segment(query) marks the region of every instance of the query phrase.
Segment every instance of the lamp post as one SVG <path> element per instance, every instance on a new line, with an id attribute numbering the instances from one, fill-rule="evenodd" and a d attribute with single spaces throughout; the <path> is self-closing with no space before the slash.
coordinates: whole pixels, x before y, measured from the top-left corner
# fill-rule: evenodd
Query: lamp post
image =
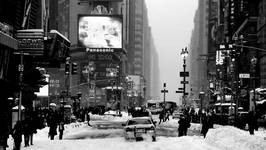
<path id="1" fill-rule="evenodd" d="M 183 48 L 181 52 L 181 57 L 183 57 L 183 76 L 182 74 L 183 78 L 183 82 L 181 82 L 183 85 L 183 97 L 184 105 L 186 105 L 186 101 L 185 98 L 187 93 L 186 92 L 186 84 L 188 84 L 187 80 L 186 82 L 186 77 L 188 76 L 188 72 L 186 72 L 186 58 L 188 55 L 187 46 L 184 50 Z"/>

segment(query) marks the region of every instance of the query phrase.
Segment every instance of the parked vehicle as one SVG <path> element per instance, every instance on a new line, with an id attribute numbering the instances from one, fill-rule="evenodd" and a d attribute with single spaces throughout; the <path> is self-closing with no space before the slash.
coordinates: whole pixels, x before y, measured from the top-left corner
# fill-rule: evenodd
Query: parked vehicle
<path id="1" fill-rule="evenodd" d="M 136 118 L 131 118 L 127 120 L 125 124 L 123 124 L 124 128 L 124 136 L 126 140 L 135 139 L 136 141 L 145 139 L 145 137 L 151 137 L 152 139 L 152 141 L 156 141 L 156 128 L 154 123 L 150 117 L 134 117 Z"/>

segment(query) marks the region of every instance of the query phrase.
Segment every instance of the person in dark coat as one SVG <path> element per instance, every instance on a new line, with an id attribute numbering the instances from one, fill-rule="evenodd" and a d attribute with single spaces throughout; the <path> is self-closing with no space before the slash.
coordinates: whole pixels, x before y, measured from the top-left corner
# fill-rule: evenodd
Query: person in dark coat
<path id="1" fill-rule="evenodd" d="M 202 126 L 201 135 L 202 133 L 205 139 L 207 133 L 209 129 L 209 121 L 208 114 L 204 113 L 202 113 Z"/>
<path id="2" fill-rule="evenodd" d="M 254 133 L 256 122 L 255 116 L 253 111 L 249 111 L 248 116 L 248 126 L 250 134 L 250 135 L 254 135 Z"/>
<path id="3" fill-rule="evenodd" d="M 29 117 L 25 117 L 27 118 L 23 121 L 22 120 L 23 127 L 24 141 L 24 146 L 27 147 L 29 146 L 29 139 L 31 132 L 30 120 Z"/>
<path id="4" fill-rule="evenodd" d="M 51 123 L 50 125 L 49 132 L 50 133 L 48 133 L 51 140 L 54 140 L 55 135 L 57 135 L 57 130 L 56 132 L 57 128 L 57 124 L 55 123 Z"/>
<path id="5" fill-rule="evenodd" d="M 164 111 L 161 111 L 159 115 L 159 119 L 160 119 L 159 123 L 160 125 L 161 121 L 164 121 Z"/>
<path id="6" fill-rule="evenodd" d="M 186 135 L 185 131 L 186 133 L 187 123 L 184 113 L 183 115 L 182 113 L 178 122 L 179 124 L 178 131 L 178 135 L 179 137 L 182 136 Z"/>
<path id="7" fill-rule="evenodd" d="M 57 113 L 56 112 L 52 112 L 50 115 L 49 123 L 48 124 L 50 128 L 49 127 L 49 131 L 48 135 L 52 141 L 53 140 L 54 140 L 55 135 L 57 135 L 57 118 L 58 120 Z"/>
<path id="8" fill-rule="evenodd" d="M 64 123 L 62 122 L 61 121 L 58 128 L 59 132 L 59 140 L 62 140 L 63 136 L 64 128 Z"/>
<path id="9" fill-rule="evenodd" d="M 12 130 L 12 136 L 14 140 L 14 150 L 20 150 L 22 140 L 23 128 L 22 123 L 21 121 L 17 121 L 13 129 Z"/>
<path id="10" fill-rule="evenodd" d="M 185 111 L 184 114 L 185 120 L 184 133 L 182 134 L 187 135 L 188 127 L 189 129 L 191 125 L 190 124 L 191 119 L 190 118 L 189 113 Z"/>
<path id="11" fill-rule="evenodd" d="M 37 127 L 36 118 L 35 120 L 32 116 L 30 119 L 30 130 L 29 141 L 32 146 L 33 144 L 33 135 L 37 133 Z"/>

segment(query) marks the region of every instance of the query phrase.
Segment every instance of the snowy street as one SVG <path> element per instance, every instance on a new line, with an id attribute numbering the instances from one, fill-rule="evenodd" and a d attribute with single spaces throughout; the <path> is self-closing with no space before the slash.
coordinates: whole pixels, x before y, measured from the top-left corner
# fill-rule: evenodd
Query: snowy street
<path id="1" fill-rule="evenodd" d="M 157 141 L 152 143 L 151 139 L 147 139 L 138 142 L 134 141 L 126 141 L 123 136 L 122 128 L 118 127 L 120 123 L 125 121 L 128 116 L 119 117 L 107 116 L 92 116 L 91 127 L 84 123 L 73 123 L 66 126 L 63 140 L 58 140 L 58 136 L 56 136 L 54 141 L 48 140 L 48 128 L 44 128 L 43 130 L 38 130 L 38 133 L 34 135 L 34 145 L 25 148 L 22 141 L 22 150 L 74 150 L 72 149 L 87 150 L 91 149 L 100 150 L 145 150 L 174 150 L 178 149 L 195 150 L 233 150 L 237 149 L 242 150 L 265 150 L 266 146 L 266 140 L 263 139 L 266 137 L 266 131 L 263 129 L 259 129 L 259 131 L 255 131 L 255 135 L 251 136 L 247 131 L 240 130 L 234 127 L 228 126 L 215 126 L 215 128 L 209 130 L 206 139 L 194 133 L 199 133 L 201 126 L 198 124 L 192 124 L 189 130 L 188 136 L 182 137 L 177 137 L 177 131 L 175 134 L 174 131 L 178 126 L 177 119 L 172 119 L 157 126 Z M 103 128 L 104 124 L 108 126 L 108 122 L 116 125 L 112 126 L 107 129 Z M 12 150 L 12 141 L 9 137 L 9 146 L 8 150 Z M 163 129 L 168 129 L 168 132 L 163 132 Z M 99 129 L 95 128 L 98 124 Z M 170 134 L 171 129 L 174 132 Z"/>

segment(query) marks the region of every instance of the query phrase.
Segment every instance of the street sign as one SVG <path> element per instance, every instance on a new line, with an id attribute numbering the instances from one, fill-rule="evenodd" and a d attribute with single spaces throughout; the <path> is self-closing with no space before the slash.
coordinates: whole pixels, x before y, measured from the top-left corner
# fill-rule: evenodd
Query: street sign
<path id="1" fill-rule="evenodd" d="M 184 93 L 184 95 L 188 95 L 188 93 Z"/>
<path id="2" fill-rule="evenodd" d="M 183 93 L 183 91 L 176 91 L 176 93 Z"/>
<path id="3" fill-rule="evenodd" d="M 180 72 L 180 77 L 188 77 L 189 76 L 189 72 Z"/>
<path id="4" fill-rule="evenodd" d="M 239 76 L 239 78 L 250 78 L 250 74 L 248 73 L 240 73 Z"/>
<path id="5" fill-rule="evenodd" d="M 188 84 L 190 82 L 186 81 L 181 81 L 181 84 Z"/>
<path id="6" fill-rule="evenodd" d="M 182 91 L 183 89 L 184 88 L 179 88 L 177 89 Z"/>
<path id="7" fill-rule="evenodd" d="M 161 89 L 161 93 L 168 93 L 168 90 L 164 90 L 166 89 L 162 90 Z"/>

